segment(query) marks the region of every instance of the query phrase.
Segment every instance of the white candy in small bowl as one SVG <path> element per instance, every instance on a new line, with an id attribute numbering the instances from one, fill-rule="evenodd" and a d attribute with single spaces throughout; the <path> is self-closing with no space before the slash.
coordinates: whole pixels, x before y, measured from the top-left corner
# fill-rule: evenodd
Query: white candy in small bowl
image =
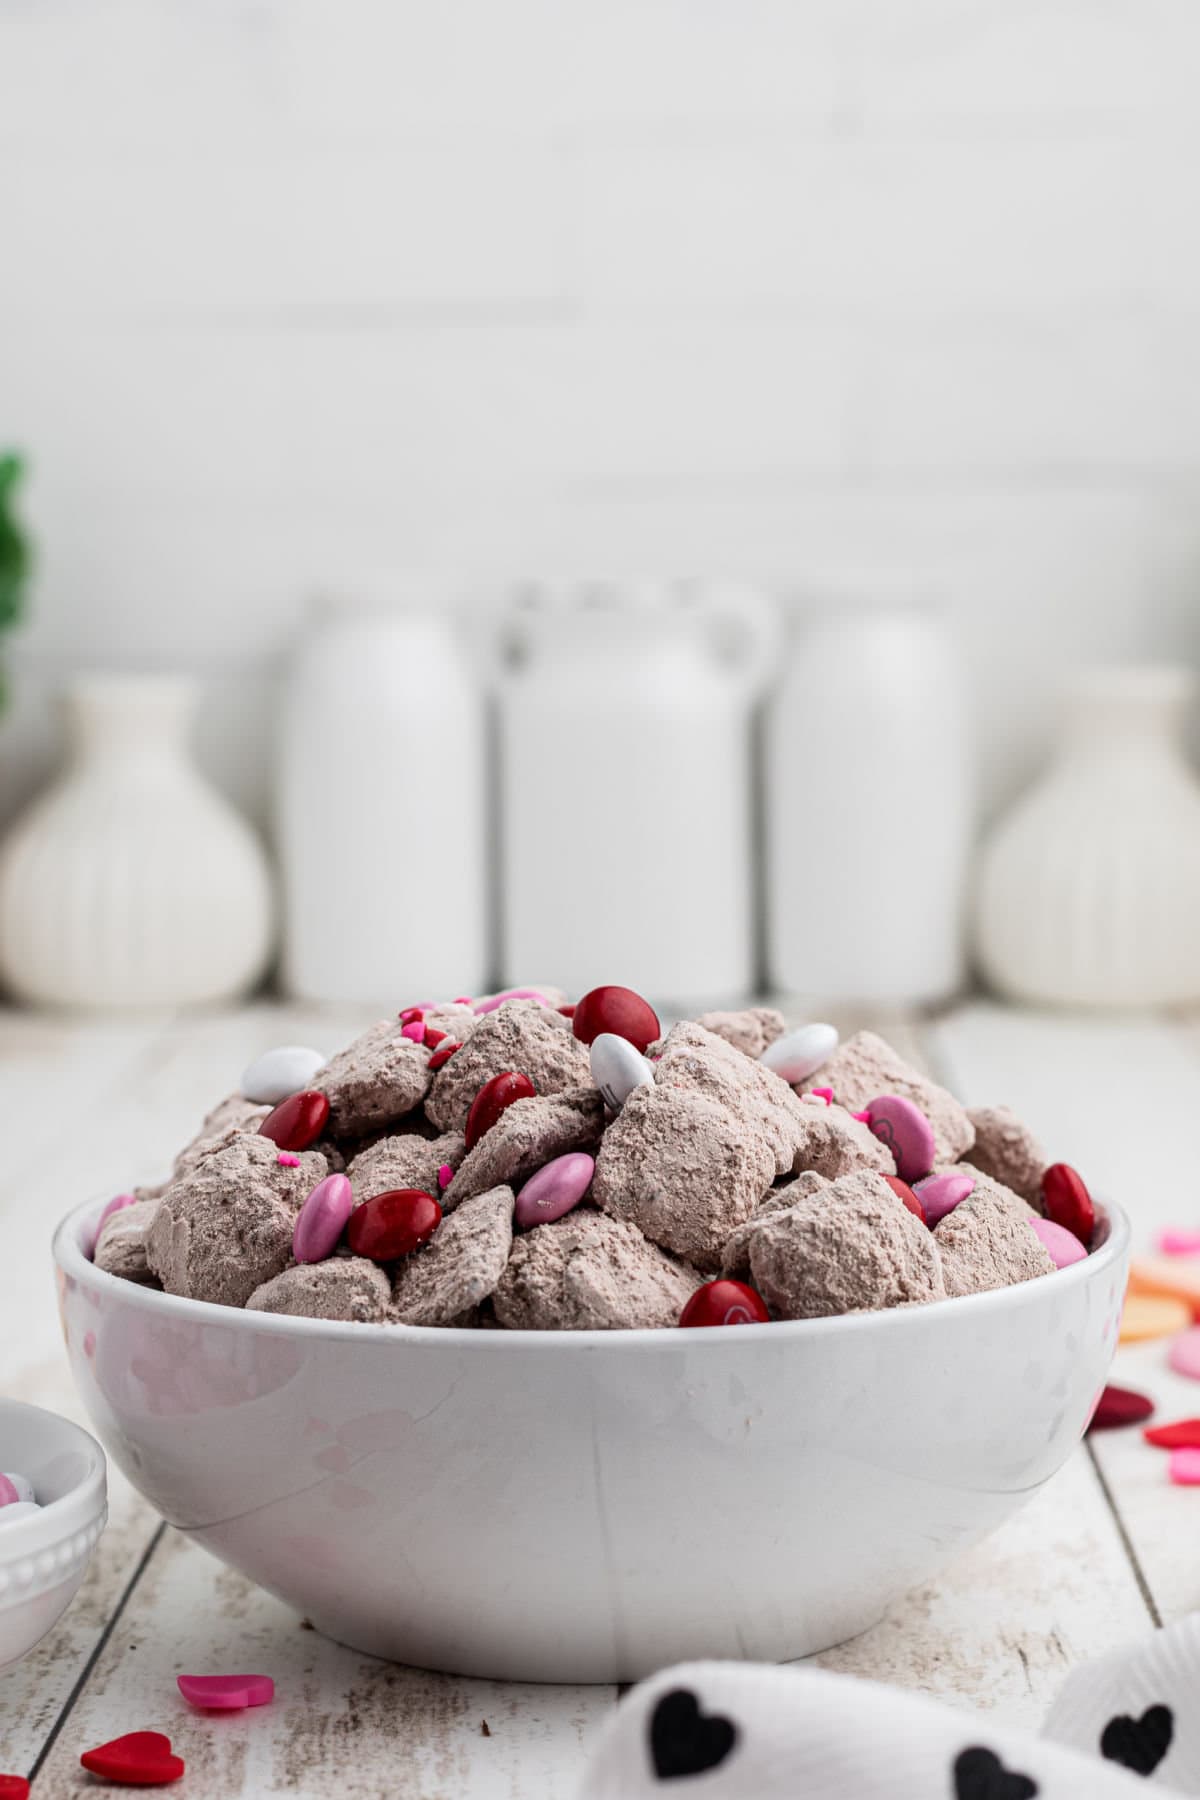
<path id="1" fill-rule="evenodd" d="M 0 1400 L 0 1462 L 8 1472 L 0 1484 L 0 1527 L 0 1671 L 12 1665 L 33 1649 L 58 1621 L 76 1594 L 107 1518 L 105 1459 L 99 1444 L 84 1430 L 52 1413 L 11 1400 Z"/>

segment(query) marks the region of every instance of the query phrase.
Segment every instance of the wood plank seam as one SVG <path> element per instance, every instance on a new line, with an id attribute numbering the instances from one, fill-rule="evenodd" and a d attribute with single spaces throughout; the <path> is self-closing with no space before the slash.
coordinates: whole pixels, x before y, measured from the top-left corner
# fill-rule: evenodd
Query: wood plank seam
<path id="1" fill-rule="evenodd" d="M 160 1521 L 153 1533 L 109 1618 L 105 1623 L 89 1655 L 48 1734 L 29 1772 L 30 1783 L 35 1781 L 83 1692 L 101 1656 L 135 1592 L 166 1532 L 166 1521 Z"/>
<path id="2" fill-rule="evenodd" d="M 1084 1438 L 1085 1447 L 1101 1491 L 1110 1510 L 1121 1542 L 1127 1556 L 1140 1593 L 1156 1630 L 1162 1628 L 1163 1620 L 1136 1550 L 1128 1531 L 1119 1505 L 1102 1468 L 1090 1438 Z"/>

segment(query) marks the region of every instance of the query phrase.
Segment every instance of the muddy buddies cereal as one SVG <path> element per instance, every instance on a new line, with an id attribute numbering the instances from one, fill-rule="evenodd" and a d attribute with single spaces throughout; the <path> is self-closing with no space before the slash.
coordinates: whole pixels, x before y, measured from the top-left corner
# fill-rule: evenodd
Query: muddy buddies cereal
<path id="1" fill-rule="evenodd" d="M 289 1315 L 404 1329 L 601 1330 L 760 1323 L 936 1303 L 1054 1274 L 1088 1253 L 1096 1217 L 1083 1179 L 1065 1164 L 1049 1164 L 1026 1126 L 1003 1106 L 969 1110 L 872 1032 L 840 1039 L 826 1023 L 792 1025 L 770 1007 L 714 1012 L 664 1028 L 645 999 L 623 987 L 597 988 L 573 1005 L 556 989 L 543 987 L 405 1006 L 333 1056 L 295 1044 L 264 1051 L 178 1154 L 168 1181 L 115 1199 L 102 1214 L 93 1259 L 105 1273 L 193 1300 Z"/>

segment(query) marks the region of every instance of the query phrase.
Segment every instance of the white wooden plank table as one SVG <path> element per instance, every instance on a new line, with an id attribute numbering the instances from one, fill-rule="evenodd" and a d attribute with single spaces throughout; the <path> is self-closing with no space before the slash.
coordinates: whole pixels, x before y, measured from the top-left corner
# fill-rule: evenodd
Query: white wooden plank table
<path id="1" fill-rule="evenodd" d="M 80 1749 L 139 1725 L 165 1728 L 189 1763 L 188 1794 L 367 1800 L 570 1800 L 593 1739 L 617 1700 L 615 1689 L 528 1687 L 461 1680 L 385 1665 L 327 1642 L 274 1600 L 167 1528 L 111 1469 L 111 1521 L 78 1600 L 38 1653 L 0 1679 L 0 1771 L 34 1773 L 35 1800 L 97 1791 L 77 1763 Z M 957 1706 L 1035 1725 L 1070 1667 L 1200 1605 L 1200 1497 L 1167 1485 L 1164 1458 L 1130 1431 L 1096 1437 L 1016 1518 L 927 1587 L 905 1597 L 874 1631 L 817 1659 L 822 1665 L 932 1693 Z M 82 1419 L 59 1342 L 47 1243 L 54 1222 L 72 1204 L 155 1175 L 256 1052 L 282 1040 L 337 1047 L 363 1017 L 269 1004 L 168 1022 L 71 1023 L 0 1011 L 0 1116 L 7 1153 L 0 1183 L 0 1379 L 4 1391 Z M 921 1056 L 968 1101 L 1006 1101 L 1031 1120 L 1054 1156 L 1079 1164 L 1095 1187 L 1126 1202 L 1142 1244 L 1164 1223 L 1200 1224 L 1200 1186 L 1193 1177 L 1192 1121 L 1200 1098 L 1200 1028 L 1195 1021 L 1079 1022 L 970 1004 L 934 1021 L 896 1019 L 881 1026 L 906 1054 Z M 173 1672 L 185 1668 L 260 1667 L 276 1676 L 279 1697 L 271 1708 L 217 1720 L 192 1714 L 174 1692 Z M 1200 1411 L 1200 1388 L 1168 1372 L 1161 1343 L 1121 1351 L 1115 1376 L 1156 1395 L 1167 1417 Z M 1145 1099 L 1157 1105 L 1152 1134 L 1137 1115 Z"/>

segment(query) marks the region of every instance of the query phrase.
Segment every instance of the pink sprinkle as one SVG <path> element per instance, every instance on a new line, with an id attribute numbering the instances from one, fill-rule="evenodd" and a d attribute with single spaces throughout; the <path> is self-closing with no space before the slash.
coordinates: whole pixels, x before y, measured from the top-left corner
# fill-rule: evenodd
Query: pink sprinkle
<path id="1" fill-rule="evenodd" d="M 1175 1229 L 1166 1229 L 1159 1234 L 1156 1245 L 1162 1254 L 1173 1256 L 1190 1256 L 1200 1254 L 1200 1231 L 1190 1231 Z"/>
<path id="2" fill-rule="evenodd" d="M 870 1123 L 871 1117 L 869 1110 L 858 1111 L 853 1113 L 852 1117 L 861 1122 Z"/>
<path id="3" fill-rule="evenodd" d="M 452 1004 L 467 1006 L 473 1006 L 474 1002 L 473 997 L 467 996 L 457 996 Z"/>
<path id="4" fill-rule="evenodd" d="M 16 1488 L 7 1475 L 0 1474 L 0 1507 L 19 1502 L 20 1497 Z"/>
<path id="5" fill-rule="evenodd" d="M 1189 1446 L 1174 1449 L 1170 1454 L 1169 1465 L 1169 1477 L 1172 1482 L 1179 1485 L 1200 1485 L 1200 1447 Z"/>
<path id="6" fill-rule="evenodd" d="M 422 1019 L 424 1010 L 422 1007 L 412 1006 L 402 1010 L 399 1015 L 400 1020 L 404 1025 Z"/>
<path id="7" fill-rule="evenodd" d="M 833 1104 L 834 1096 L 832 1088 L 827 1086 L 815 1087 L 809 1090 L 809 1096 L 819 1098 L 823 1100 L 827 1105 Z"/>
<path id="8" fill-rule="evenodd" d="M 422 1019 L 416 1019 L 403 1026 L 401 1035 L 417 1044 L 424 1044 L 426 1028 Z"/>
<path id="9" fill-rule="evenodd" d="M 294 1168 L 300 1166 L 300 1160 L 298 1156 L 292 1153 L 286 1152 L 280 1152 L 277 1157 L 277 1164 L 281 1166 Z"/>
<path id="10" fill-rule="evenodd" d="M 444 1191 L 449 1184 L 453 1177 L 454 1171 L 450 1164 L 444 1164 L 439 1167 L 437 1174 L 437 1178 L 440 1191 Z"/>

